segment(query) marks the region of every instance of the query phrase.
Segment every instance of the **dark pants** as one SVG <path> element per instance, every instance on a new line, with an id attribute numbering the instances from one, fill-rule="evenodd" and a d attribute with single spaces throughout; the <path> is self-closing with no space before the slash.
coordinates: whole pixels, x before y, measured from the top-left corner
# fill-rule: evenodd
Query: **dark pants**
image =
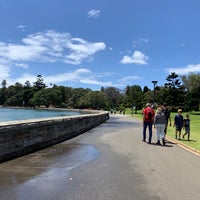
<path id="1" fill-rule="evenodd" d="M 146 130 L 148 126 L 149 132 L 149 143 L 151 143 L 152 137 L 152 127 L 153 123 L 151 122 L 144 122 L 143 131 L 143 141 L 146 141 Z"/>
<path id="2" fill-rule="evenodd" d="M 166 125 L 164 130 L 165 136 L 167 132 L 168 123 L 168 119 L 166 119 Z"/>

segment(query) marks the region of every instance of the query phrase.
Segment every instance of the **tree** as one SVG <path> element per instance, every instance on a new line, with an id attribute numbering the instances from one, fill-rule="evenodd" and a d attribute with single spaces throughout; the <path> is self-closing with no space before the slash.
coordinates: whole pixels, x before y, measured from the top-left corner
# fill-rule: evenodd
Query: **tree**
<path id="1" fill-rule="evenodd" d="M 196 73 L 189 73 L 189 75 L 181 77 L 183 82 L 183 84 L 187 91 L 187 93 L 185 97 L 185 106 L 188 110 L 192 110 L 199 111 L 200 103 L 200 73 L 194 74 Z"/>
<path id="2" fill-rule="evenodd" d="M 7 84 L 6 80 L 3 80 L 2 83 L 2 88 L 0 90 L 0 105 L 4 105 L 7 98 L 7 91 L 6 84 Z"/>
<path id="3" fill-rule="evenodd" d="M 35 87 L 36 91 L 38 91 L 47 87 L 43 81 L 43 79 L 42 75 L 37 75 L 37 76 L 36 80 L 37 78 L 36 82 L 32 83 L 34 84 L 34 89 Z"/>
<path id="4" fill-rule="evenodd" d="M 105 87 L 107 88 L 103 88 L 105 89 L 101 91 L 104 92 L 105 95 L 107 99 L 108 103 L 109 110 L 110 109 L 116 109 L 121 103 L 122 97 L 122 93 L 121 95 L 120 90 L 114 87 Z"/>
<path id="5" fill-rule="evenodd" d="M 189 73 L 189 75 L 185 76 L 187 75 L 181 76 L 181 77 L 183 84 L 187 90 L 191 91 L 192 89 L 197 88 L 200 86 L 200 73 L 195 73 L 197 74 L 193 73 Z"/>
<path id="6" fill-rule="evenodd" d="M 31 86 L 30 81 L 27 80 L 24 85 L 24 88 L 30 88 Z"/>
<path id="7" fill-rule="evenodd" d="M 143 89 L 143 93 L 145 93 L 149 91 L 150 90 L 146 85 Z"/>
<path id="8" fill-rule="evenodd" d="M 135 109 L 135 112 L 137 112 L 137 110 L 142 108 L 142 106 L 143 92 L 140 86 L 139 85 L 136 85 L 132 86 L 127 86 L 126 93 L 125 92 L 126 96 L 126 101 L 130 108 L 132 108 L 134 105 Z"/>
<path id="9" fill-rule="evenodd" d="M 89 92 L 93 90 L 86 88 L 88 89 L 80 88 L 76 88 L 72 89 L 72 91 L 71 95 L 72 95 L 70 98 L 70 102 L 72 102 L 72 107 L 77 108 L 79 108 L 79 101 L 81 97 L 85 95 Z"/>
<path id="10" fill-rule="evenodd" d="M 6 89 L 7 91 L 7 95 L 6 99 L 5 104 L 11 106 L 23 106 L 23 96 L 22 94 L 23 88 L 22 84 L 21 84 L 17 82 L 16 81 L 15 85 L 11 85 Z"/>
<path id="11" fill-rule="evenodd" d="M 6 88 L 7 83 L 5 79 L 2 81 L 2 87 L 3 89 Z"/>
<path id="12" fill-rule="evenodd" d="M 20 106 L 18 107 L 23 106 L 23 97 L 21 93 L 17 93 L 17 94 L 10 96 L 11 97 L 7 99 L 5 103 L 6 105 L 11 106 Z"/>
<path id="13" fill-rule="evenodd" d="M 176 107 L 183 107 L 184 105 L 184 88 L 181 84 L 181 82 L 178 75 L 174 72 L 172 72 L 172 73 L 168 75 L 166 79 L 169 82 L 165 83 L 165 88 L 168 89 L 164 92 L 166 92 L 165 96 L 169 98 L 168 103 L 168 104 L 173 106 L 171 107 L 174 109 L 176 109 Z"/>
<path id="14" fill-rule="evenodd" d="M 55 86 L 54 84 L 53 88 L 54 90 L 59 92 L 61 96 L 61 105 L 59 106 L 63 107 L 66 107 L 66 102 L 67 94 L 66 90 L 64 86 Z"/>
<path id="15" fill-rule="evenodd" d="M 31 104 L 36 105 L 34 106 L 39 106 L 44 105 L 48 108 L 50 105 L 57 106 L 61 104 L 61 96 L 59 91 L 51 88 L 44 88 L 36 92 L 31 100 L 30 99 Z"/>
<path id="16" fill-rule="evenodd" d="M 87 93 L 83 96 L 82 96 L 78 102 L 80 110 L 81 109 L 85 108 L 89 109 L 87 108 L 94 109 L 107 109 L 108 104 L 107 101 L 106 96 L 105 98 L 105 93 L 104 93 L 100 91 L 91 91 Z"/>
<path id="17" fill-rule="evenodd" d="M 172 72 L 172 73 L 168 75 L 166 79 L 168 82 L 169 83 L 165 83 L 165 87 L 169 88 L 170 89 L 176 89 L 180 88 L 181 84 L 179 77 L 175 72 Z"/>

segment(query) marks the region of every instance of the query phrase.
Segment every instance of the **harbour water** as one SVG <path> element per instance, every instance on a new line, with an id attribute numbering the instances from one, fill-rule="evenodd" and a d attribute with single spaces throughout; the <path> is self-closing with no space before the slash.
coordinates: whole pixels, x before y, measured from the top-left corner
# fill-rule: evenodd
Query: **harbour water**
<path id="1" fill-rule="evenodd" d="M 58 110 L 34 109 L 26 109 L 4 108 L 0 108 L 0 122 L 12 121 L 19 120 L 33 119 L 42 118 L 52 117 L 65 116 L 72 116 L 79 115 L 82 113 L 72 111 Z"/>

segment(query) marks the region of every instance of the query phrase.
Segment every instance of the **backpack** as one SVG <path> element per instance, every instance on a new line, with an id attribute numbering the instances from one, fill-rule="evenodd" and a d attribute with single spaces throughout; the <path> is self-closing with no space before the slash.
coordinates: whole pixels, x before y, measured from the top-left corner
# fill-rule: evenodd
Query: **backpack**
<path id="1" fill-rule="evenodd" d="M 153 116 L 151 108 L 148 108 L 146 114 L 145 118 L 147 118 L 145 119 L 151 121 L 153 118 Z"/>
<path id="2" fill-rule="evenodd" d="M 163 109 L 163 112 L 167 120 L 168 118 L 169 120 L 170 114 L 170 110 L 169 112 L 168 108 L 164 108 L 166 109 Z"/>

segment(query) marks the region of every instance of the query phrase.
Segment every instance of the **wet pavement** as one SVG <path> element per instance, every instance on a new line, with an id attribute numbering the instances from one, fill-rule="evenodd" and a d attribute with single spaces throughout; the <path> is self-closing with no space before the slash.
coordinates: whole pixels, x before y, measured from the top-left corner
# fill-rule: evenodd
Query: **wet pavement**
<path id="1" fill-rule="evenodd" d="M 200 174 L 199 170 L 200 166 L 200 157 L 179 147 L 176 143 L 168 142 L 166 147 L 154 145 L 156 141 L 154 136 L 153 138 L 152 145 L 142 142 L 142 129 L 141 122 L 130 117 L 120 116 L 112 116 L 107 122 L 75 138 L 28 155 L 0 164 L 0 200 L 101 200 L 180 200 L 189 200 L 187 199 L 198 200 L 200 197 Z"/>
<path id="2" fill-rule="evenodd" d="M 62 143 L 43 150 L 6 162 L 0 164 L 0 200 L 13 199 L 32 199 L 39 190 L 46 191 L 55 191 L 58 189 L 58 192 L 63 183 L 67 184 L 66 183 L 72 180 L 68 176 L 69 172 L 73 169 L 77 167 L 98 157 L 99 153 L 92 145 L 74 144 L 68 144 Z"/>

